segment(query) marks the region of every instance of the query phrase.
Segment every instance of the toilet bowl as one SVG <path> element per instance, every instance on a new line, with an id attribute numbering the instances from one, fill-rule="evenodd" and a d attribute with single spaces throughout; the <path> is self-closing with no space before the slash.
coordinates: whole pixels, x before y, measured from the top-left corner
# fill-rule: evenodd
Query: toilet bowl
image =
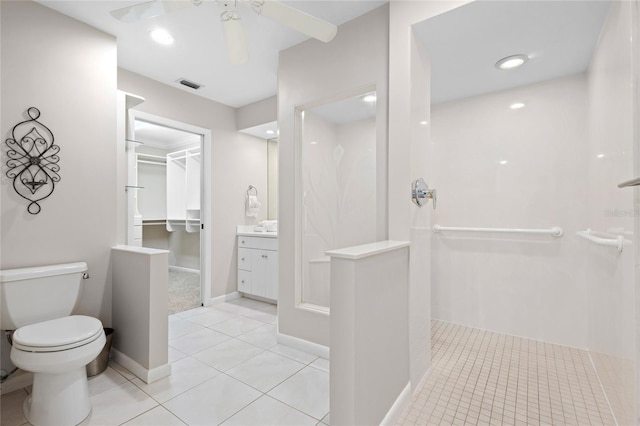
<path id="1" fill-rule="evenodd" d="M 104 346 L 106 340 L 101 322 L 95 318 L 76 315 L 34 324 L 17 329 L 13 335 L 13 344 L 10 355 L 12 361 L 17 367 L 34 373 L 33 391 L 24 404 L 24 414 L 28 421 L 35 425 L 76 425 L 88 416 L 91 410 L 85 366 L 97 356 Z"/>
<path id="2" fill-rule="evenodd" d="M 20 369 L 33 373 L 33 389 L 23 406 L 24 415 L 30 423 L 36 426 L 63 426 L 80 424 L 91 412 L 86 367 L 102 350 L 106 342 L 102 322 L 96 318 L 80 315 L 71 315 L 79 296 L 82 282 L 86 277 L 87 265 L 83 262 L 71 263 L 0 271 L 0 327 L 4 330 L 14 330 L 12 338 L 13 342 L 10 354 L 11 362 Z"/>

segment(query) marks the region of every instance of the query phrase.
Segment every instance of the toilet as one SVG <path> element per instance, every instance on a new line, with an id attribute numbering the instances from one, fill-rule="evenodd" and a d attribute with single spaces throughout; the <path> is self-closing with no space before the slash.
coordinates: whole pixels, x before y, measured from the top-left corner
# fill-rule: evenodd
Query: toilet
<path id="1" fill-rule="evenodd" d="M 78 299 L 87 265 L 83 262 L 71 263 L 0 271 L 0 330 L 14 330 L 10 355 L 11 361 L 20 369 L 33 373 L 33 388 L 23 407 L 24 415 L 32 425 L 78 425 L 90 414 L 91 407 L 89 398 L 86 366 L 103 350 L 106 340 L 101 321 L 92 317 L 81 315 L 71 315 Z"/>

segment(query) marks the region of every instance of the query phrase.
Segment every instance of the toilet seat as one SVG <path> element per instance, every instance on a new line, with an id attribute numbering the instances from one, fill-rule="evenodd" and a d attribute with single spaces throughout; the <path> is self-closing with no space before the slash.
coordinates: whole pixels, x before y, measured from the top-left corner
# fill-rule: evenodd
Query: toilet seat
<path id="1" fill-rule="evenodd" d="M 16 330 L 13 335 L 13 348 L 27 352 L 55 352 L 68 350 L 89 344 L 102 336 L 102 323 L 98 319 L 91 317 L 79 315 L 76 315 L 42 322 L 22 327 Z"/>

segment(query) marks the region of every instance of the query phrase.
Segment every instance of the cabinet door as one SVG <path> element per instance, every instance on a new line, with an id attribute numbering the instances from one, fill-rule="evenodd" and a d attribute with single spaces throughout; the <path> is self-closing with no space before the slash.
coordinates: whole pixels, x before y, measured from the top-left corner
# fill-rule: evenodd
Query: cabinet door
<path id="1" fill-rule="evenodd" d="M 239 292 L 247 293 L 252 294 L 252 288 L 251 271 L 239 270 L 237 272 L 237 287 Z"/>
<path id="2" fill-rule="evenodd" d="M 237 265 L 239 269 L 247 271 L 251 271 L 251 262 L 252 254 L 253 250 L 245 248 L 238 248 L 237 256 Z"/>
<path id="3" fill-rule="evenodd" d="M 266 274 L 265 272 L 266 282 L 266 297 L 274 300 L 278 300 L 278 275 L 278 251 L 267 251 Z"/>
<path id="4" fill-rule="evenodd" d="M 251 268 L 252 294 L 263 297 L 267 297 L 266 284 L 266 266 L 268 258 L 266 251 L 253 249 L 252 252 Z"/>

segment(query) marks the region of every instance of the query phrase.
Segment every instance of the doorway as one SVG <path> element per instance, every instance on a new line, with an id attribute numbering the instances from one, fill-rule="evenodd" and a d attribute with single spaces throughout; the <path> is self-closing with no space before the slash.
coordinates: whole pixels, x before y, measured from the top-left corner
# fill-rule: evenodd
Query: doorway
<path id="1" fill-rule="evenodd" d="M 168 290 L 168 314 L 173 314 L 209 304 L 210 296 L 208 257 L 210 250 L 210 240 L 204 230 L 210 199 L 208 195 L 210 162 L 208 155 L 210 144 L 210 131 L 173 120 L 136 111 L 130 111 L 128 135 L 129 190 L 128 197 L 128 244 L 169 251 Z"/>

